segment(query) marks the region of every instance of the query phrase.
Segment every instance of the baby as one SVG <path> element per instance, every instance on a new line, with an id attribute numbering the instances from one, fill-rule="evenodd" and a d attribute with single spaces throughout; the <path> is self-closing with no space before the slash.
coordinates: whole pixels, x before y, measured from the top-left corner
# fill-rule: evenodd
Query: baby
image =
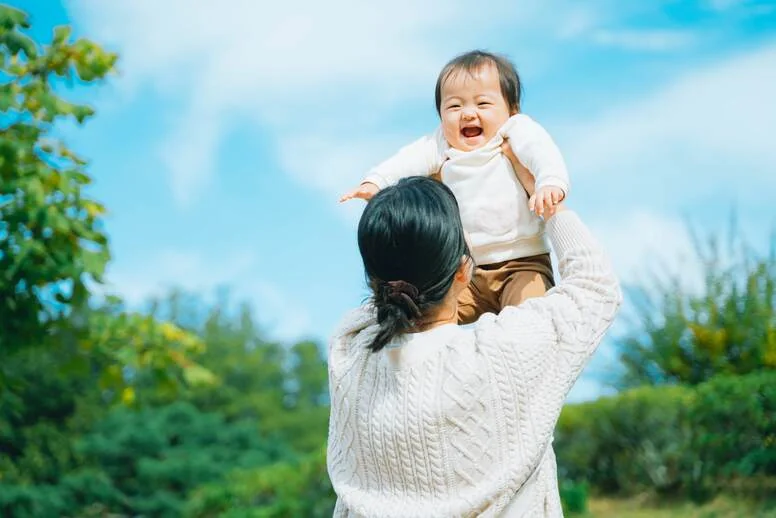
<path id="1" fill-rule="evenodd" d="M 464 228 L 468 235 L 476 267 L 469 288 L 463 291 L 459 299 L 458 319 L 461 324 L 475 322 L 483 312 L 497 312 L 507 305 L 517 305 L 529 298 L 543 295 L 554 283 L 551 263 L 541 215 L 562 200 L 568 193 L 569 179 L 562 155 L 550 136 L 539 124 L 520 112 L 521 82 L 513 64 L 503 57 L 482 51 L 472 51 L 454 58 L 441 71 L 437 80 L 435 98 L 441 125 L 433 135 L 419 139 L 373 169 L 357 189 L 343 196 L 341 201 L 357 198 L 368 200 L 379 190 L 405 177 L 421 175 L 437 175 L 456 195 Z M 502 151 L 505 141 L 519 161 L 535 177 L 535 192 L 528 194 L 519 180 L 510 160 Z"/>

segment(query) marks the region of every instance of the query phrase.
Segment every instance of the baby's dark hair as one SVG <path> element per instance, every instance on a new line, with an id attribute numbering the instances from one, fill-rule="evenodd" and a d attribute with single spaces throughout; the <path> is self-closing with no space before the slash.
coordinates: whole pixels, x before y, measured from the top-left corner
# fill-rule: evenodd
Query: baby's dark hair
<path id="1" fill-rule="evenodd" d="M 373 352 L 379 351 L 396 336 L 420 325 L 431 310 L 443 301 L 450 289 L 463 258 L 470 256 L 462 227 L 457 201 L 448 187 L 428 177 L 410 177 L 380 191 L 368 203 L 361 217 L 358 228 L 358 243 L 377 316 L 379 331 L 369 347 Z"/>
<path id="2" fill-rule="evenodd" d="M 489 65 L 495 66 L 499 75 L 501 92 L 505 99 L 511 112 L 519 113 L 522 94 L 522 84 L 514 64 L 506 57 L 496 54 L 480 50 L 473 50 L 455 57 L 445 65 L 439 74 L 436 84 L 435 97 L 437 113 L 441 115 L 442 91 L 442 86 L 453 74 L 464 72 L 468 74 L 473 74 L 477 72 L 483 67 Z"/>

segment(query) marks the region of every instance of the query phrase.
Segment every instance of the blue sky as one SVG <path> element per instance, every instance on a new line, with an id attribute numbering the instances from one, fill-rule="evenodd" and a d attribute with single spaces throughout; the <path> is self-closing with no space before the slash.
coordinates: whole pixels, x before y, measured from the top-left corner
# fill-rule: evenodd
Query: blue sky
<path id="1" fill-rule="evenodd" d="M 568 161 L 572 184 L 569 201 L 604 242 L 624 282 L 634 282 L 658 259 L 691 279 L 694 270 L 684 219 L 711 233 L 725 226 L 732 206 L 737 207 L 742 228 L 752 242 L 765 245 L 776 218 L 776 2 L 722 0 L 637 2 L 549 0 L 472 2 L 399 0 L 370 4 L 355 0 L 263 2 L 165 1 L 39 0 L 10 3 L 30 11 L 37 37 L 49 38 L 53 27 L 63 23 L 121 53 L 120 74 L 88 94 L 99 115 L 82 128 L 65 131 L 68 143 L 90 159 L 96 195 L 110 208 L 107 226 L 115 258 L 107 279 L 133 305 L 174 285 L 211 294 L 217 285 L 230 285 L 236 298 L 251 300 L 269 336 L 283 340 L 311 337 L 324 340 L 345 310 L 359 303 L 366 294 L 354 235 L 361 204 L 337 205 L 338 196 L 399 146 L 435 129 L 433 86 L 438 69 L 455 54 L 477 47 L 504 53 L 515 61 L 525 85 L 524 111 L 540 121 L 555 137 Z M 603 390 L 597 379 L 612 371 L 615 355 L 611 341 L 605 344 L 571 398 L 591 398 Z"/>

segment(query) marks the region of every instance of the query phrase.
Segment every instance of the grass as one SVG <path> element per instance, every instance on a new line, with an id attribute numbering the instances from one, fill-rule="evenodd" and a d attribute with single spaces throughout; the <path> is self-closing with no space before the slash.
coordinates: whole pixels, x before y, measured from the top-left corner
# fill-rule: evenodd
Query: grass
<path id="1" fill-rule="evenodd" d="M 702 505 L 697 505 L 687 502 L 667 502 L 662 505 L 644 497 L 639 497 L 627 499 L 601 498 L 592 498 L 589 503 L 589 511 L 583 518 L 734 518 L 776 518 L 776 500 L 764 501 L 750 501 L 722 495 Z"/>

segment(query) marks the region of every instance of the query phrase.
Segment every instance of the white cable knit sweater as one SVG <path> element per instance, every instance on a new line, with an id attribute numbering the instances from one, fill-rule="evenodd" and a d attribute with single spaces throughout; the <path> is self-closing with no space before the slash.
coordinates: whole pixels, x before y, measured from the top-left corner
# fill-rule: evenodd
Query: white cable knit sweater
<path id="1" fill-rule="evenodd" d="M 603 253 L 576 214 L 564 210 L 547 223 L 548 234 L 558 257 L 562 281 L 543 297 L 528 300 L 520 306 L 506 308 L 498 315 L 486 314 L 470 329 L 449 325 L 405 336 L 381 352 L 371 353 L 366 349 L 377 330 L 374 310 L 368 304 L 348 315 L 330 343 L 329 362 L 331 409 L 328 450 L 328 471 L 338 497 L 335 517 L 472 517 L 477 516 L 562 517 L 552 442 L 553 431 L 566 396 L 614 318 L 621 300 L 619 285 Z"/>

